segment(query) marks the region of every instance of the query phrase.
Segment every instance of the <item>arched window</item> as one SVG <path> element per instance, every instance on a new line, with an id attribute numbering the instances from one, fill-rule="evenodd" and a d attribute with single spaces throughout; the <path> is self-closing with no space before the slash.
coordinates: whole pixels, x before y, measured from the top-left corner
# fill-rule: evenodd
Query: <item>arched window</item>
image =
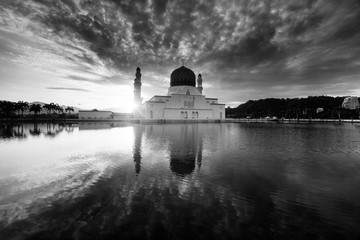
<path id="1" fill-rule="evenodd" d="M 192 111 L 192 119 L 196 118 L 195 117 L 195 113 L 196 112 Z"/>
<path id="2" fill-rule="evenodd" d="M 185 112 L 181 111 L 181 118 L 184 118 L 184 113 Z"/>
<path id="3" fill-rule="evenodd" d="M 196 110 L 196 118 L 200 117 L 199 116 L 198 112 Z"/>
<path id="4" fill-rule="evenodd" d="M 222 119 L 222 112 L 220 112 L 220 119 Z"/>
<path id="5" fill-rule="evenodd" d="M 150 114 L 150 118 L 153 118 L 153 111 L 151 109 Z"/>
<path id="6" fill-rule="evenodd" d="M 189 112 L 185 111 L 185 119 L 188 119 L 188 113 Z"/>

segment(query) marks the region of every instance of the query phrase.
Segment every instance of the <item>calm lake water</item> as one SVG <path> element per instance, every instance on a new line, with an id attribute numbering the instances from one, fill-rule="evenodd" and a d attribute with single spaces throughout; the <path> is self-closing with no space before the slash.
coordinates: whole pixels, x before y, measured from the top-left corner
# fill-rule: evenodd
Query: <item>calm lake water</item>
<path id="1" fill-rule="evenodd" d="M 351 124 L 189 124 L 143 125 L 97 123 L 83 123 L 70 125 L 46 124 L 0 125 L 0 239 L 205 239 L 360 239 L 360 125 Z"/>

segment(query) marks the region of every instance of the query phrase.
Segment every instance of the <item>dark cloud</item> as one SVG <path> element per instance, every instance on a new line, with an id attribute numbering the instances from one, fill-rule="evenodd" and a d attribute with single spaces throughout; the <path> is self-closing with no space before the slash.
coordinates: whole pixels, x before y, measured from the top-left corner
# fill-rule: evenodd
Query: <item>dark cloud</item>
<path id="1" fill-rule="evenodd" d="M 224 87 L 239 84 L 250 87 L 275 86 L 293 86 L 297 84 L 315 86 L 338 81 L 341 76 L 347 79 L 355 79 L 360 72 L 358 68 L 360 60 L 360 2 L 356 0 L 339 1 L 335 0 L 276 0 L 272 1 L 254 0 L 232 1 L 219 0 L 197 1 L 165 0 L 123 0 L 85 1 L 65 0 L 53 1 L 49 0 L 17 1 L 4 0 L 0 5 L 5 9 L 11 9 L 15 15 L 27 18 L 30 22 L 26 27 L 36 34 L 61 45 L 73 52 L 64 56 L 73 63 L 84 63 L 94 68 L 102 65 L 124 74 L 132 74 L 136 66 L 141 66 L 143 70 L 164 76 L 183 60 L 190 65 L 202 70 L 210 83 L 222 82 Z M 116 76 L 103 79 L 97 83 L 116 83 Z M 9 25 L 9 17 L 4 15 L 2 24 Z M 74 80 L 88 81 L 78 77 L 70 76 Z"/>
<path id="2" fill-rule="evenodd" d="M 157 19 L 159 19 L 163 18 L 163 16 L 166 10 L 168 2 L 170 1 L 168 0 L 155 0 L 157 1 L 153 1 L 153 3 L 154 15 L 155 15 Z"/>
<path id="3" fill-rule="evenodd" d="M 333 34 L 331 37 L 337 40 L 342 40 L 351 38 L 356 36 L 358 39 L 360 31 L 360 1 L 352 0 L 354 1 L 348 1 L 341 5 L 335 10 L 333 19 L 332 23 L 334 24 L 334 29 Z"/>
<path id="4" fill-rule="evenodd" d="M 78 91 L 89 92 L 89 90 L 78 88 L 73 88 L 57 87 L 48 87 L 45 89 L 58 90 L 63 90 Z"/>

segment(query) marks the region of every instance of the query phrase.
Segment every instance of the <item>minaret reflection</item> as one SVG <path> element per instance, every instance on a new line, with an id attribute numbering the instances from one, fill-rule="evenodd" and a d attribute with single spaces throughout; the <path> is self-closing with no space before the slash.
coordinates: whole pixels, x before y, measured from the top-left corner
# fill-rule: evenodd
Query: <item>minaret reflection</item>
<path id="1" fill-rule="evenodd" d="M 198 139 L 197 155 L 197 161 L 198 171 L 200 171 L 202 160 L 203 143 L 203 137 L 201 131 L 199 134 L 198 132 L 198 137 L 197 141 Z"/>
<path id="2" fill-rule="evenodd" d="M 134 137 L 133 156 L 133 157 L 135 164 L 135 173 L 138 175 L 140 173 L 141 167 L 141 158 L 142 160 L 141 151 L 142 139 L 144 131 L 144 127 L 142 125 L 138 125 L 133 127 Z"/>
<path id="3" fill-rule="evenodd" d="M 195 165 L 197 162 L 198 170 L 200 170 L 202 158 L 202 135 L 199 130 L 199 125 L 187 125 L 180 125 L 179 128 L 174 129 L 178 131 L 170 131 L 170 138 L 171 142 L 169 146 L 170 156 L 170 167 L 171 171 L 178 175 L 183 176 L 188 174 L 192 174 L 195 168 Z M 173 130 L 175 126 L 171 126 L 172 128 L 168 130 Z"/>

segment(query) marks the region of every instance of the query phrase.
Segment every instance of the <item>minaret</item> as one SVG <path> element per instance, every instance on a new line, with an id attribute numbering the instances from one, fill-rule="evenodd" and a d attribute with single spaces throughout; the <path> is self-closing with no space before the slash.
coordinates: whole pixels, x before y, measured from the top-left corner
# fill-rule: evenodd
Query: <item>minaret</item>
<path id="1" fill-rule="evenodd" d="M 200 74 L 198 74 L 197 84 L 197 88 L 200 93 L 201 95 L 202 93 L 203 88 L 202 85 L 202 75 Z"/>
<path id="2" fill-rule="evenodd" d="M 134 103 L 136 106 L 136 107 L 140 106 L 142 102 L 141 93 L 141 84 L 142 86 L 141 79 L 141 69 L 138 67 L 137 67 L 135 75 L 137 77 L 134 80 Z"/>

